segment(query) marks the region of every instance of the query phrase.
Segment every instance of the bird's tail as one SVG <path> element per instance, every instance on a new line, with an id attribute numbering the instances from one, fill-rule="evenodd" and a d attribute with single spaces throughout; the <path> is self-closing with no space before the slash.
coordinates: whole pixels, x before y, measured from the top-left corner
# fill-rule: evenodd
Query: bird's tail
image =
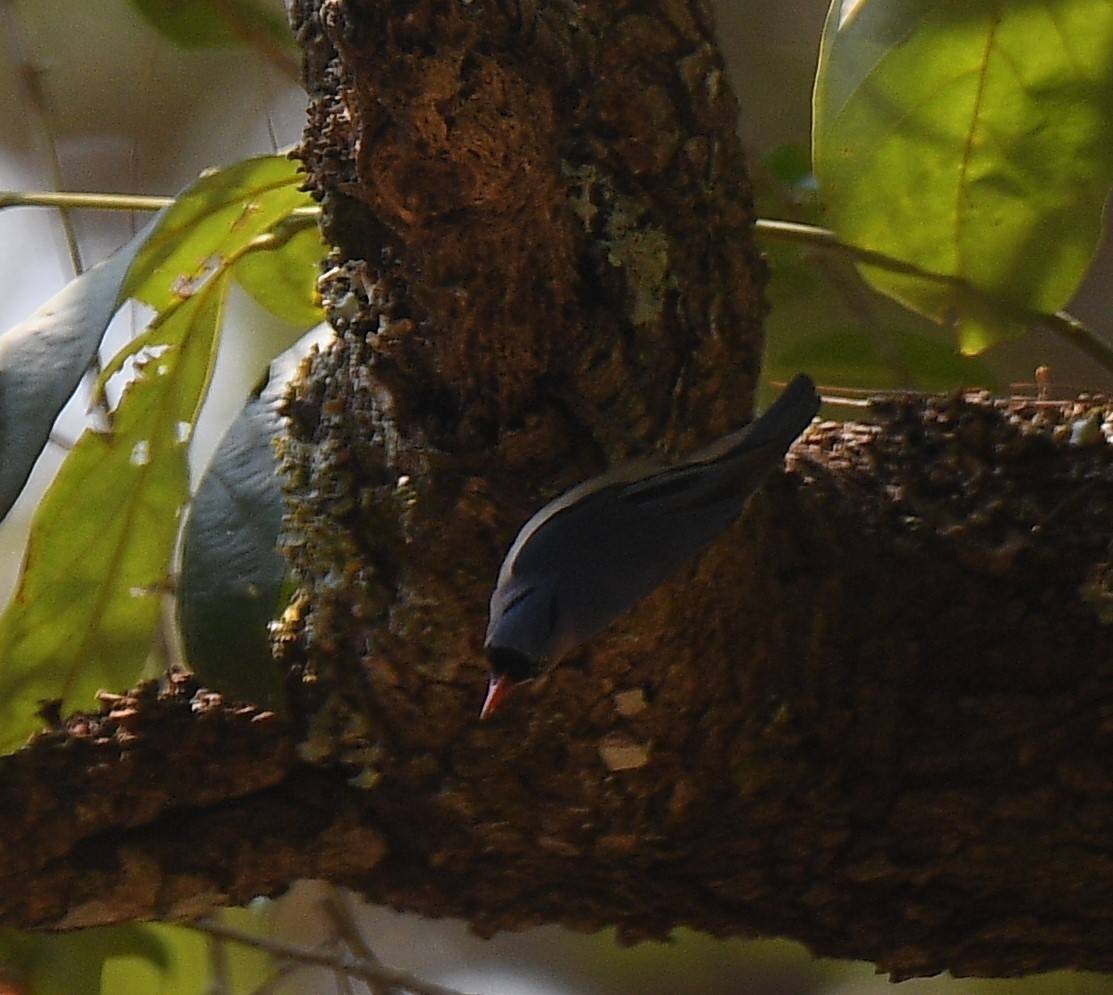
<path id="1" fill-rule="evenodd" d="M 695 455 L 693 461 L 728 460 L 734 455 L 751 450 L 768 448 L 771 454 L 783 455 L 816 415 L 821 403 L 813 381 L 805 374 L 797 374 L 770 407 L 751 423 L 738 431 L 722 438 Z"/>
<path id="2" fill-rule="evenodd" d="M 712 506 L 725 502 L 722 509 L 727 515 L 723 527 L 739 512 L 746 499 L 781 460 L 792 443 L 807 426 L 819 409 L 820 401 L 810 377 L 798 374 L 767 411 L 744 428 L 718 440 L 677 466 L 625 486 L 621 493 L 623 501 L 653 508 L 656 513 L 708 512 Z"/>

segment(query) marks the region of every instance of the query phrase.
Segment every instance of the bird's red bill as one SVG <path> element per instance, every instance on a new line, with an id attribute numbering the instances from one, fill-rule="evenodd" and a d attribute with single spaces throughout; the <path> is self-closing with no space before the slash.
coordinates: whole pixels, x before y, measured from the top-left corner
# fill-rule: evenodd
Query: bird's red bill
<path id="1" fill-rule="evenodd" d="M 511 690 L 512 684 L 511 680 L 505 675 L 498 676 L 492 675 L 490 679 L 486 698 L 480 713 L 480 720 L 486 720 L 494 713 Z"/>

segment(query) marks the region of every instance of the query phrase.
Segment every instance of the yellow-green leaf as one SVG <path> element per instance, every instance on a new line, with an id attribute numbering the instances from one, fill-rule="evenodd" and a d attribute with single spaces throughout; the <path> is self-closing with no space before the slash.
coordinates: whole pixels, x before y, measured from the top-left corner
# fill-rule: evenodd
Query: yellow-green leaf
<path id="1" fill-rule="evenodd" d="M 59 933 L 24 932 L 8 929 L 0 930 L 0 964 L 4 977 L 20 987 L 9 990 L 43 995 L 101 995 L 102 970 L 114 958 L 127 959 L 128 963 L 143 964 L 157 981 L 161 979 L 171 967 L 171 954 L 160 936 L 145 924 L 127 924 Z M 1 984 L 0 991 L 10 991 Z"/>
<path id="2" fill-rule="evenodd" d="M 269 231 L 295 209 L 313 205 L 309 195 L 299 189 L 303 179 L 296 164 L 284 156 L 264 156 L 244 160 L 229 167 L 208 171 L 176 198 L 147 239 L 131 267 L 125 288 L 125 296 L 133 297 L 160 311 L 190 292 L 203 277 L 239 253 L 257 237 Z"/>
<path id="3" fill-rule="evenodd" d="M 245 44 L 253 33 L 261 34 L 272 44 L 293 46 L 292 33 L 284 18 L 255 0 L 220 0 L 219 4 L 210 0 L 129 0 L 134 8 L 161 34 L 185 48 L 222 47 Z"/>
<path id="4" fill-rule="evenodd" d="M 190 429 L 208 384 L 229 276 L 221 271 L 189 298 L 158 316 L 160 353 L 141 367 L 116 408 L 111 431 L 87 430 L 70 453 L 36 512 L 17 593 L 0 621 L 0 751 L 12 750 L 42 723 L 34 715 L 39 700 L 61 699 L 64 711 L 93 706 L 99 688 L 122 689 L 138 677 L 152 642 L 178 529 L 178 517 L 188 494 L 187 447 Z"/>
<path id="5" fill-rule="evenodd" d="M 142 927 L 166 950 L 166 966 L 154 964 L 151 959 L 133 955 L 113 957 L 105 961 L 101 975 L 101 995 L 205 995 L 213 990 L 211 938 L 189 927 L 146 922 Z M 228 988 L 229 993 L 250 993 L 255 991 L 273 974 L 274 965 L 268 953 L 245 945 L 226 942 L 224 946 Z M 269 914 L 258 915 L 249 908 L 222 909 L 217 918 L 226 925 L 264 938 L 270 934 Z"/>
<path id="6" fill-rule="evenodd" d="M 235 274 L 238 282 L 258 303 L 286 322 L 300 329 L 309 329 L 325 319 L 317 297 L 317 279 L 326 250 L 315 221 L 307 218 L 308 223 L 300 227 L 287 238 L 281 238 L 277 229 L 273 246 L 264 246 L 243 256 L 235 266 Z"/>
<path id="7" fill-rule="evenodd" d="M 1057 0 L 1053 3 L 1020 3 L 998 0 L 834 0 L 824 33 L 815 93 L 813 147 L 815 170 L 830 225 L 847 242 L 889 255 L 958 282 L 928 281 L 862 266 L 872 285 L 925 315 L 955 325 L 962 351 L 975 352 L 1023 327 L 1015 316 L 1025 311 L 1052 313 L 1064 306 L 1080 282 L 1099 238 L 1102 209 L 1113 175 L 1113 3 L 1108 0 Z"/>
<path id="8" fill-rule="evenodd" d="M 922 317 L 867 289 L 844 259 L 818 256 L 793 246 L 773 244 L 767 250 L 773 275 L 767 292 L 772 306 L 767 323 L 767 343 L 763 369 L 770 379 L 788 381 L 796 372 L 807 371 L 820 385 L 881 390 L 894 388 L 933 391 L 995 385 L 995 376 L 982 361 L 955 353 L 946 333 Z"/>
<path id="9" fill-rule="evenodd" d="M 189 927 L 152 923 L 131 923 L 62 932 L 18 932 L 10 929 L 0 930 L 0 974 L 27 995 L 200 995 L 213 989 L 210 974 L 213 962 L 210 937 Z M 274 966 L 268 953 L 241 944 L 225 943 L 225 961 L 230 992 L 254 992 L 273 972 Z M 224 924 L 265 938 L 270 933 L 270 915 L 243 908 L 221 910 L 218 917 Z"/>

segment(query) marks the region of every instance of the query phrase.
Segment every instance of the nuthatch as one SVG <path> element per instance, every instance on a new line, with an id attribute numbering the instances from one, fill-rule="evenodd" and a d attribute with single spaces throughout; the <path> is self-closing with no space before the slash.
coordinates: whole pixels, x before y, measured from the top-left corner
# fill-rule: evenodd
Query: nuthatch
<path id="1" fill-rule="evenodd" d="M 810 377 L 797 375 L 771 407 L 751 424 L 710 444 L 679 464 L 667 465 L 656 459 L 627 462 L 572 488 L 540 509 L 522 528 L 503 561 L 491 600 L 485 647 L 491 670 L 490 685 L 480 718 L 490 717 L 513 686 L 532 679 L 597 633 L 661 584 L 738 518 L 750 497 L 817 413 L 820 402 Z"/>

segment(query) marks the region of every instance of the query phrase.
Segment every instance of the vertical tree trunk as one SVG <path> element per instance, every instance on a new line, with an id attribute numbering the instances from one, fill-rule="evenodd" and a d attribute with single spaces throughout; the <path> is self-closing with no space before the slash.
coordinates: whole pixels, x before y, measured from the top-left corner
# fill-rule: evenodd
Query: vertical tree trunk
<path id="1" fill-rule="evenodd" d="M 328 0 L 295 6 L 312 101 L 303 153 L 312 189 L 326 207 L 326 234 L 338 248 L 321 287 L 340 341 L 316 359 L 291 405 L 297 441 L 287 449 L 294 505 L 290 547 L 305 585 L 304 611 L 287 636 L 304 650 L 318 705 L 331 716 L 313 750 L 365 750 L 379 738 L 358 728 L 366 716 L 401 710 L 471 719 L 484 680 L 479 641 L 497 563 L 517 528 L 542 501 L 616 459 L 648 448 L 685 449 L 746 420 L 761 355 L 764 270 L 751 238 L 752 207 L 735 128 L 737 112 L 703 3 L 675 0 L 655 4 Z M 642 636 L 672 624 L 666 613 L 636 623 Z"/>

